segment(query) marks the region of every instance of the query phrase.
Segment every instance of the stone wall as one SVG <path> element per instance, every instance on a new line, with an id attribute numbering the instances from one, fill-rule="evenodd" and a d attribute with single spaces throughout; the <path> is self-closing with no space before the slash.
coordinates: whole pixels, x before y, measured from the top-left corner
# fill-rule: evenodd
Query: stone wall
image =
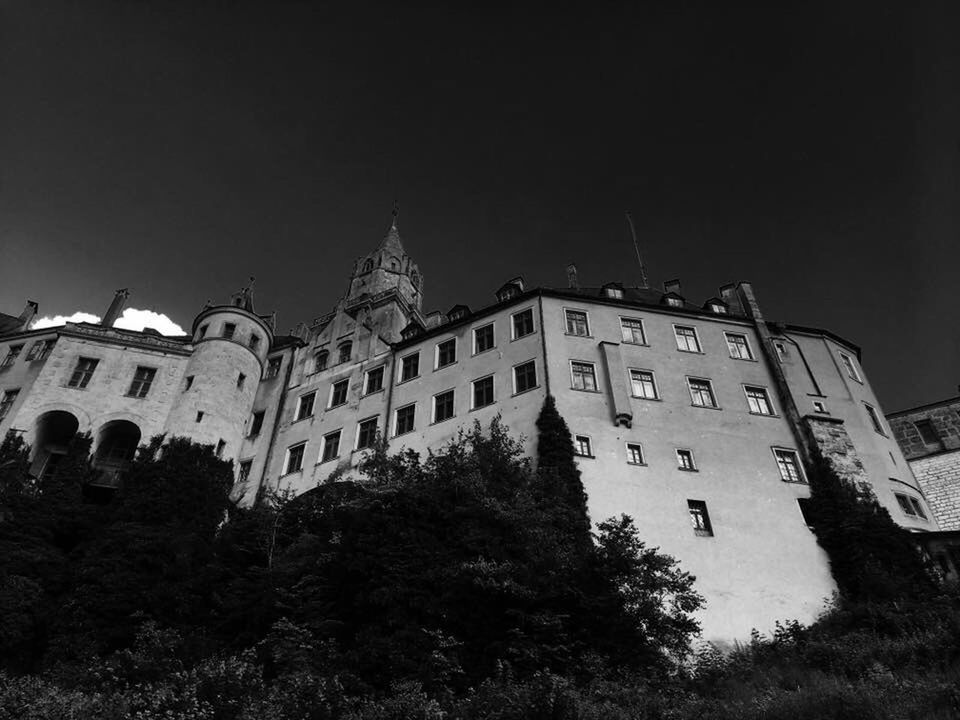
<path id="1" fill-rule="evenodd" d="M 843 421 L 835 418 L 812 416 L 805 416 L 805 420 L 813 438 L 821 452 L 829 461 L 834 469 L 841 478 L 854 481 L 869 481 L 863 464 L 844 425 Z"/>
<path id="2" fill-rule="evenodd" d="M 949 531 L 960 530 L 960 451 L 942 453 L 910 461 L 911 467 L 923 491 L 928 503 L 942 530 Z"/>
<path id="3" fill-rule="evenodd" d="M 897 441 L 906 457 L 910 460 L 946 450 L 960 450 L 960 398 L 949 401 L 889 415 L 888 420 Z M 914 423 L 919 420 L 928 420 L 939 437 L 939 442 L 926 443 Z"/>

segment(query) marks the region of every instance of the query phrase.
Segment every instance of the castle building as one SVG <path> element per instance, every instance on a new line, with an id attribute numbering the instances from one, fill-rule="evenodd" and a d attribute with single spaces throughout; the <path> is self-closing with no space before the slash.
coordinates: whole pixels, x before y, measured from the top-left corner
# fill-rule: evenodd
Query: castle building
<path id="1" fill-rule="evenodd" d="M 526 288 L 521 277 L 508 281 L 479 310 L 458 304 L 444 313 L 422 311 L 423 277 L 402 244 L 395 219 L 376 250 L 356 260 L 346 293 L 331 311 L 285 336 L 276 334 L 272 317 L 256 313 L 249 288 L 225 305 L 204 307 L 185 338 L 111 328 L 127 295 L 121 290 L 101 324 L 69 323 L 62 327 L 31 331 L 33 303 L 18 317 L 0 315 L 0 430 L 21 433 L 32 448 L 32 472 L 51 473 L 74 432 L 90 432 L 102 489 L 116 486 L 138 443 L 158 433 L 190 437 L 235 462 L 237 501 L 251 503 L 267 490 L 309 491 L 332 475 L 353 469 L 381 432 L 393 451 L 437 449 L 475 420 L 486 426 L 497 414 L 535 456 L 537 417 L 548 393 L 570 426 L 594 523 L 622 513 L 633 517 L 644 541 L 679 559 L 708 601 L 701 618 L 704 639 L 727 641 L 748 637 L 751 628 L 770 629 L 776 620 L 812 621 L 835 589 L 827 561 L 804 517 L 808 468 L 818 448 L 843 477 L 871 483 L 879 500 L 904 527 L 917 532 L 937 531 L 937 523 L 886 421 L 852 343 L 826 330 L 766 321 L 749 282 L 726 286 L 702 305 L 685 299 L 678 282 L 666 283 L 663 291 L 614 283 L 582 288 L 571 265 L 566 288 Z"/>

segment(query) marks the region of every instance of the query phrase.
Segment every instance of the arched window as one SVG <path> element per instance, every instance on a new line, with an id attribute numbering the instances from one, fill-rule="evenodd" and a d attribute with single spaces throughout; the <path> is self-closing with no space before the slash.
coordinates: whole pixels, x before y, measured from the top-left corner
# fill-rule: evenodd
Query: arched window
<path id="1" fill-rule="evenodd" d="M 399 262 L 394 258 L 393 257 L 390 261 L 390 269 L 393 271 L 398 271 L 399 269 Z"/>
<path id="2" fill-rule="evenodd" d="M 57 467 L 68 451 L 69 445 L 77 431 L 79 424 L 77 418 L 67 411 L 50 411 L 40 416 L 37 421 L 36 438 L 34 444 L 34 456 L 31 471 L 34 475 L 46 478 L 55 475 Z"/>
<path id="3" fill-rule="evenodd" d="M 327 350 L 321 350 L 314 355 L 314 365 L 313 372 L 319 372 L 327 368 L 329 354 Z"/>
<path id="4" fill-rule="evenodd" d="M 369 258 L 364 264 L 363 268 L 363 272 L 366 273 L 371 272 L 373 269 L 373 261 Z"/>
<path id="5" fill-rule="evenodd" d="M 416 270 L 411 272 L 411 282 L 415 288 L 419 289 L 420 283 L 420 278 Z"/>
<path id="6" fill-rule="evenodd" d="M 98 476 L 90 484 L 108 487 L 118 487 L 123 473 L 133 459 L 141 437 L 141 433 L 139 427 L 133 423 L 125 420 L 119 420 L 106 423 L 100 430 L 93 464 L 99 471 Z"/>
<path id="7" fill-rule="evenodd" d="M 352 348 L 352 342 L 345 342 L 339 346 L 339 354 L 338 363 L 344 363 L 349 362 L 351 358 Z"/>

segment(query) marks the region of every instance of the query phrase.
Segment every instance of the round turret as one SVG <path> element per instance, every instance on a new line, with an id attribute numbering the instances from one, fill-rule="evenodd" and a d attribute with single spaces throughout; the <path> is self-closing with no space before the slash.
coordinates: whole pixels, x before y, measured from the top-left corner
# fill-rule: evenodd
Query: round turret
<path id="1" fill-rule="evenodd" d="M 246 423 L 251 413 L 256 393 L 273 339 L 273 332 L 267 323 L 253 312 L 251 303 L 238 302 L 233 305 L 206 307 L 194 321 L 192 330 L 194 350 L 185 370 L 181 392 L 168 417 L 165 430 L 168 436 L 184 436 L 205 444 L 211 444 L 224 459 L 234 458 L 239 450 Z"/>

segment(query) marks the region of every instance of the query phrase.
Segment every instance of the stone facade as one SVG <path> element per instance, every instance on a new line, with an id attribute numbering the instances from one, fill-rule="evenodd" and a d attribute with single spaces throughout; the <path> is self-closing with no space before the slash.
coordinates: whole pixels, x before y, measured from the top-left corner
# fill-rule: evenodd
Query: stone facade
<path id="1" fill-rule="evenodd" d="M 377 431 L 387 437 L 392 449 L 425 452 L 443 445 L 476 420 L 486 426 L 497 414 L 534 455 L 537 416 L 547 395 L 553 395 L 575 438 L 593 522 L 624 513 L 632 516 L 646 541 L 675 556 L 695 576 L 709 603 L 701 616 L 705 640 L 745 639 L 753 626 L 768 631 L 777 620 L 812 621 L 834 589 L 827 560 L 805 522 L 798 502 L 809 495 L 804 472 L 814 441 L 845 475 L 869 483 L 896 520 L 915 532 L 938 529 L 931 516 L 904 513 L 899 495 L 926 507 L 910 469 L 882 419 L 855 346 L 825 330 L 766 322 L 750 284 L 727 285 L 703 305 L 686 301 L 676 281 L 663 291 L 612 284 L 580 288 L 572 271 L 570 288 L 528 288 L 516 277 L 497 290 L 495 301 L 475 311 L 461 304 L 445 312 L 422 313 L 423 278 L 402 244 L 395 218 L 374 252 L 357 259 L 345 294 L 332 310 L 284 337 L 275 334 L 271 317 L 256 314 L 249 289 L 226 304 L 202 309 L 188 336 L 174 339 L 83 324 L 32 332 L 22 319 L 7 315 L 0 339 L 0 397 L 10 399 L 1 407 L 0 432 L 20 432 L 33 446 L 35 473 L 49 472 L 71 433 L 91 432 L 98 461 L 120 468 L 132 436 L 143 440 L 162 431 L 210 444 L 237 467 L 236 500 L 249 504 L 270 490 L 308 491 L 334 475 L 353 474 Z M 695 507 L 706 513 L 707 527 L 694 526 Z M 87 378 L 82 359 L 98 360 Z M 151 369 L 148 387 L 136 380 Z M 49 340 L 50 353 L 33 350 Z"/>

